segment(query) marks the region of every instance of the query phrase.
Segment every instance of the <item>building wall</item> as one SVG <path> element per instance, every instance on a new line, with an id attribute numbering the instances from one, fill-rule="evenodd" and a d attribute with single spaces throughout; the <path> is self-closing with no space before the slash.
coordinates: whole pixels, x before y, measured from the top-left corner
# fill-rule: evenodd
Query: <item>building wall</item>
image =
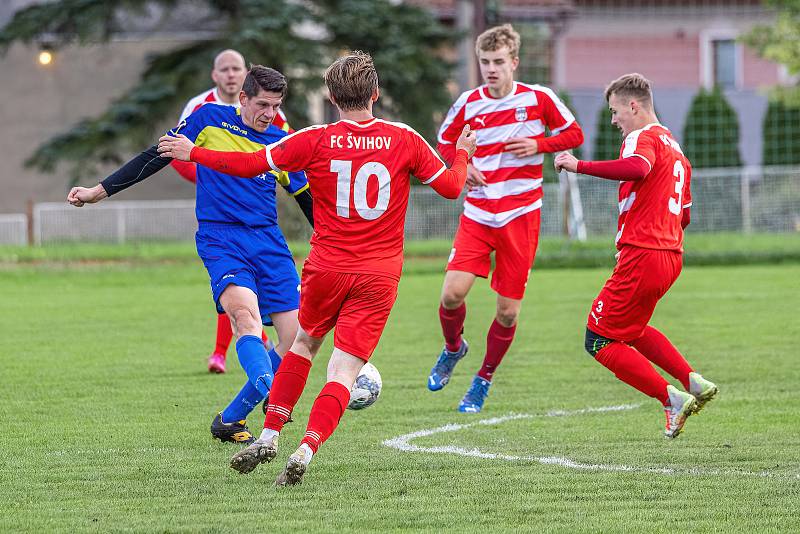
<path id="1" fill-rule="evenodd" d="M 4 192 L 0 197 L 0 214 L 25 212 L 27 202 L 64 201 L 68 190 L 68 178 L 63 168 L 49 174 L 25 168 L 23 163 L 36 148 L 52 136 L 63 132 L 81 119 L 98 115 L 114 100 L 135 84 L 143 68 L 146 54 L 177 46 L 180 42 L 164 39 L 151 39 L 146 41 L 119 41 L 79 48 L 71 47 L 56 53 L 54 62 L 48 67 L 39 66 L 36 60 L 39 50 L 34 46 L 14 45 L 0 60 L 0 70 L 3 74 L 0 86 L 0 137 L 0 187 Z M 194 198 L 194 185 L 183 180 L 169 168 L 120 195 L 128 199 L 161 199 Z M 94 185 L 114 168 L 105 168 L 104 173 L 82 185 Z M 167 127 L 177 118 L 180 110 L 176 109 L 173 117 L 165 117 L 163 125 Z M 153 140 L 157 139 L 159 129 L 153 131 Z M 134 154 L 123 154 L 126 159 Z"/>

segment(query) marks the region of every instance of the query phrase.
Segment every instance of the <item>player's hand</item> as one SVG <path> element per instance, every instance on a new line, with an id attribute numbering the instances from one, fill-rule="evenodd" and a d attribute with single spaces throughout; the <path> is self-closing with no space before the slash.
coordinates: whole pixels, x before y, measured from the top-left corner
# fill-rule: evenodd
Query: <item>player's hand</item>
<path id="1" fill-rule="evenodd" d="M 81 207 L 87 203 L 95 203 L 107 197 L 108 196 L 103 186 L 99 184 L 96 186 L 91 188 L 79 187 L 73 187 L 70 191 L 67 197 L 67 201 L 72 205 L 76 207 Z"/>
<path id="2" fill-rule="evenodd" d="M 573 155 L 568 152 L 561 152 L 555 157 L 554 164 L 556 172 L 560 172 L 562 169 L 573 173 L 577 172 L 578 160 Z"/>
<path id="3" fill-rule="evenodd" d="M 190 153 L 196 145 L 183 134 L 179 134 L 175 136 L 166 135 L 161 137 L 157 149 L 161 157 L 177 159 L 183 161 L 190 161 Z"/>
<path id="4" fill-rule="evenodd" d="M 456 143 L 456 150 L 462 149 L 467 151 L 468 157 L 472 157 L 472 156 L 476 150 L 477 144 L 476 133 L 470 129 L 470 125 L 466 124 L 465 125 Z"/>
<path id="5" fill-rule="evenodd" d="M 538 142 L 534 139 L 523 137 L 514 137 L 516 138 L 511 138 L 505 141 L 505 150 L 513 154 L 518 157 L 529 157 L 538 154 Z"/>
<path id="6" fill-rule="evenodd" d="M 469 190 L 476 187 L 482 187 L 487 185 L 486 179 L 482 172 L 476 168 L 471 164 L 467 164 L 467 178 L 465 184 Z"/>

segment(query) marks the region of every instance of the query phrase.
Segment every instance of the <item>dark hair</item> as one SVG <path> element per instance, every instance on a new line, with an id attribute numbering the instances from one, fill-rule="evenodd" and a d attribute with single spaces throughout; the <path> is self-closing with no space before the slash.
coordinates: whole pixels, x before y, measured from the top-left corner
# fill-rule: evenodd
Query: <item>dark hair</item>
<path id="1" fill-rule="evenodd" d="M 285 96 L 287 89 L 287 82 L 285 76 L 276 70 L 271 68 L 260 65 L 251 65 L 245 78 L 242 89 L 246 95 L 250 98 L 256 97 L 261 90 L 281 94 L 281 96 Z"/>
<path id="2" fill-rule="evenodd" d="M 347 55 L 340 58 L 328 67 L 324 75 L 326 85 L 337 106 L 344 111 L 349 111 L 366 109 L 374 91 L 378 86 L 378 77 L 371 56 L 364 52 L 356 50 Z"/>

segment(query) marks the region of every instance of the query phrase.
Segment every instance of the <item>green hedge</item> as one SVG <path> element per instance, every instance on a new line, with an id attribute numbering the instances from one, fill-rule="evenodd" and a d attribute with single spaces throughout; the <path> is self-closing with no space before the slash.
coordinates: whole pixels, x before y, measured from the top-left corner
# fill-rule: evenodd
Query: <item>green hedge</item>
<path id="1" fill-rule="evenodd" d="M 709 91 L 703 89 L 696 95 L 691 105 L 685 125 L 682 146 L 686 155 L 694 168 L 723 167 L 737 167 L 742 165 L 738 144 L 739 140 L 739 125 L 736 113 L 727 101 L 719 88 Z"/>
<path id="2" fill-rule="evenodd" d="M 763 165 L 793 165 L 800 164 L 800 107 L 787 105 L 780 101 L 772 100 L 769 104 L 763 125 Z"/>

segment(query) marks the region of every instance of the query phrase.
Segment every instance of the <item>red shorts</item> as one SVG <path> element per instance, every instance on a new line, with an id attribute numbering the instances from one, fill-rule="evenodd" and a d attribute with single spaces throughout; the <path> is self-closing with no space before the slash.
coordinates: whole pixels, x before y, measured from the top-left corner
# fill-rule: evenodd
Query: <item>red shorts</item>
<path id="1" fill-rule="evenodd" d="M 612 274 L 594 301 L 586 325 L 591 331 L 613 340 L 628 342 L 641 337 L 655 309 L 657 303 L 677 279 L 682 269 L 682 253 L 673 251 L 648 249 L 625 245 L 620 252 L 619 258 Z"/>
<path id="2" fill-rule="evenodd" d="M 375 350 L 397 296 L 398 280 L 389 276 L 357 273 L 343 273 L 324 270 L 305 264 L 302 272 L 299 314 L 299 324 L 306 333 L 313 337 L 322 338 L 335 326 L 334 347 L 367 361 Z"/>
<path id="3" fill-rule="evenodd" d="M 534 260 L 538 243 L 540 224 L 540 208 L 512 220 L 504 226 L 495 228 L 476 222 L 462 214 L 446 270 L 451 271 L 465 271 L 486 279 L 491 269 L 491 253 L 495 251 L 495 267 L 491 282 L 492 289 L 502 296 L 513 299 L 522 299 Z"/>

